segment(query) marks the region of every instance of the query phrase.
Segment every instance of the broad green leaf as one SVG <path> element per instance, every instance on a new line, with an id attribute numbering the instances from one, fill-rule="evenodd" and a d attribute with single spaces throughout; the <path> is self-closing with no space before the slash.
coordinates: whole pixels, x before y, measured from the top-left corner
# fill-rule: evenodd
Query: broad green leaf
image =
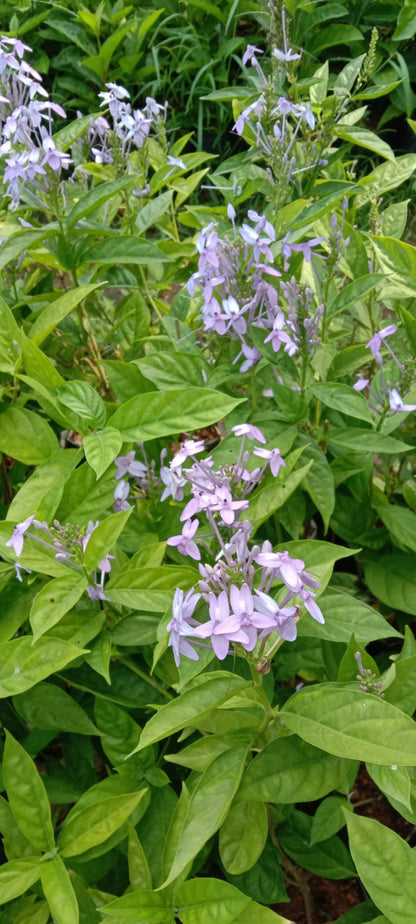
<path id="1" fill-rule="evenodd" d="M 35 344 L 40 345 L 58 324 L 80 304 L 88 295 L 99 287 L 100 283 L 94 283 L 76 288 L 55 299 L 37 314 L 33 324 L 29 332 L 29 337 Z"/>
<path id="2" fill-rule="evenodd" d="M 403 41 L 413 38 L 416 31 L 416 8 L 413 0 L 404 0 L 398 12 L 397 25 L 392 37 L 393 41 Z"/>
<path id="3" fill-rule="evenodd" d="M 366 767 L 369 774 L 377 786 L 386 797 L 400 803 L 407 808 L 408 812 L 412 812 L 411 793 L 411 782 L 409 773 L 406 767 L 398 767 L 397 765 L 387 766 L 380 766 L 376 764 L 367 762 Z"/>
<path id="4" fill-rule="evenodd" d="M 42 864 L 41 873 L 41 877 L 42 887 L 49 906 L 50 911 L 54 918 L 57 924 L 78 924 L 79 920 L 79 908 L 75 893 L 67 870 L 60 856 L 56 855 L 53 859 L 47 860 Z"/>
<path id="5" fill-rule="evenodd" d="M 12 860 L 3 864 L 0 869 L 0 904 L 2 905 L 18 897 L 28 890 L 40 878 L 41 868 L 40 857 L 24 857 L 26 858 Z"/>
<path id="6" fill-rule="evenodd" d="M 25 464 L 36 465 L 43 463 L 52 455 L 57 453 L 59 446 L 57 438 L 51 427 L 39 415 L 20 406 L 10 406 L 5 412 L 0 415 L 0 451 Z"/>
<path id="7" fill-rule="evenodd" d="M 220 830 L 219 837 L 219 849 L 221 860 L 227 872 L 231 874 L 243 873 L 256 863 L 262 852 L 267 838 L 268 828 L 268 822 L 266 810 L 263 801 L 252 802 L 239 800 L 232 805 Z"/>
<path id="8" fill-rule="evenodd" d="M 366 149 L 374 152 L 385 159 L 394 162 L 395 158 L 392 148 L 378 135 L 364 128 L 351 125 L 343 125 L 339 122 L 334 128 L 334 133 L 337 137 L 354 145 L 357 145 Z"/>
<path id="9" fill-rule="evenodd" d="M 88 464 L 92 467 L 96 475 L 97 479 L 101 477 L 120 452 L 122 445 L 122 438 L 119 431 L 111 427 L 107 427 L 102 430 L 86 435 L 83 440 L 83 447 Z"/>
<path id="10" fill-rule="evenodd" d="M 404 546 L 412 552 L 416 552 L 416 513 L 403 507 L 388 505 L 375 508 L 379 517 L 380 517 L 391 534 L 393 541 L 397 543 L 400 547 Z"/>
<path id="11" fill-rule="evenodd" d="M 317 443 L 303 434 L 299 434 L 297 442 L 303 447 L 302 460 L 311 465 L 302 484 L 323 518 L 325 533 L 328 529 L 329 521 L 334 509 L 335 499 L 334 477 L 325 454 Z"/>
<path id="12" fill-rule="evenodd" d="M 328 303 L 328 317 L 333 317 L 339 313 L 345 311 L 349 308 L 356 305 L 357 301 L 363 299 L 379 285 L 385 281 L 385 277 L 381 274 L 374 273 L 365 275 L 344 286 Z"/>
<path id="13" fill-rule="evenodd" d="M 114 235 L 96 244 L 81 257 L 80 264 L 93 263 L 104 264 L 143 265 L 156 264 L 171 260 L 156 245 L 146 241 L 138 240 L 129 236 Z"/>
<path id="14" fill-rule="evenodd" d="M 106 586 L 106 594 L 109 600 L 118 604 L 128 606 L 133 609 L 162 613 L 171 607 L 174 590 L 178 587 L 185 590 L 189 590 L 195 582 L 196 571 L 187 566 L 166 566 L 121 570 Z"/>
<path id="15" fill-rule="evenodd" d="M 22 338 L 22 333 L 16 321 L 12 312 L 6 302 L 0 297 L 0 370 L 13 375 L 17 363 L 19 359 L 19 352 L 21 348 Z"/>
<path id="16" fill-rule="evenodd" d="M 97 697 L 95 701 L 94 710 L 95 719 L 102 735 L 101 743 L 105 754 L 112 764 L 122 763 L 129 755 L 138 742 L 141 730 L 130 714 L 113 703 Z"/>
<path id="17" fill-rule="evenodd" d="M 416 154 L 412 153 L 397 157 L 394 162 L 390 162 L 384 163 L 378 166 L 369 174 L 362 177 L 359 181 L 359 185 L 362 189 L 362 193 L 357 200 L 358 207 L 363 206 L 369 199 L 376 198 L 399 186 L 411 177 L 416 169 Z"/>
<path id="18" fill-rule="evenodd" d="M 88 572 L 94 571 L 107 553 L 112 549 L 127 522 L 132 511 L 130 509 L 111 515 L 98 524 L 91 534 L 87 542 L 84 553 L 84 561 L 85 567 Z"/>
<path id="19" fill-rule="evenodd" d="M 330 212 L 332 213 L 335 205 L 345 196 L 355 194 L 359 191 L 359 187 L 355 184 L 351 183 L 339 182 L 336 189 L 332 192 L 326 195 L 321 196 L 318 200 L 314 201 L 303 209 L 299 217 L 294 220 L 291 224 L 291 230 L 296 230 L 312 224 L 319 218 Z"/>
<path id="20" fill-rule="evenodd" d="M 0 645 L 0 697 L 5 697 L 23 692 L 54 673 L 61 670 L 70 662 L 84 654 L 84 650 L 67 641 L 51 637 L 40 638 L 34 645 L 31 635 L 11 640 Z"/>
<path id="21" fill-rule="evenodd" d="M 138 792 L 112 796 L 88 806 L 81 810 L 75 805 L 64 820 L 57 842 L 62 856 L 69 857 L 81 854 L 108 839 L 130 816 L 146 792 L 145 788 Z"/>
<path id="22" fill-rule="evenodd" d="M 393 554 L 380 557 L 377 561 L 369 562 L 364 565 L 366 583 L 375 597 L 394 609 L 401 610 L 416 616 L 416 556 L 403 553 L 393 553 Z"/>
<path id="23" fill-rule="evenodd" d="M 111 915 L 113 919 L 122 919 L 123 924 L 128 921 L 135 922 L 147 922 L 157 924 L 172 924 L 174 910 L 171 892 L 156 892 L 147 890 L 128 893 L 106 905 L 100 906 L 100 912 L 105 915 Z"/>
<path id="24" fill-rule="evenodd" d="M 372 430 L 361 428 L 350 428 L 346 429 L 330 429 L 328 435 L 328 441 L 346 449 L 358 452 L 370 452 L 380 454 L 396 454 L 410 451 L 412 447 L 397 439 Z"/>
<path id="25" fill-rule="evenodd" d="M 283 804 L 308 801 L 320 798 L 333 790 L 342 790 L 345 776 L 343 761 L 320 749 L 307 744 L 296 735 L 273 740 L 260 752 L 249 766 L 245 774 L 240 792 L 243 799 L 256 802 L 260 799 L 266 802 Z"/>
<path id="26" fill-rule="evenodd" d="M 54 142 L 57 149 L 64 152 L 68 150 L 81 134 L 91 125 L 91 119 L 103 113 L 99 112 L 94 114 L 82 116 L 76 119 L 69 124 L 65 126 L 53 135 Z M 59 28 L 57 24 L 55 24 L 55 28 Z M 74 39 L 71 35 L 71 41 Z M 65 23 L 66 27 L 69 23 Z"/>
<path id="27" fill-rule="evenodd" d="M 353 373 L 364 365 L 368 360 L 368 351 L 364 344 L 356 344 L 339 351 L 332 361 L 327 374 L 333 379 L 341 378 L 345 376 Z"/>
<path id="28" fill-rule="evenodd" d="M 110 426 L 122 431 L 123 441 L 143 441 L 195 429 L 215 423 L 224 417 L 241 403 L 241 399 L 234 399 L 220 392 L 201 388 L 187 388 L 189 389 L 174 390 L 163 393 L 151 392 L 131 399 L 121 406 L 108 421 Z"/>
<path id="29" fill-rule="evenodd" d="M 343 642 L 348 643 L 353 632 L 359 643 L 366 645 L 370 642 L 379 639 L 393 637 L 399 638 L 400 634 L 374 609 L 355 597 L 329 588 L 320 598 L 319 605 L 325 618 L 325 624 L 319 624 L 305 613 L 298 626 L 298 637 L 306 636 L 325 639 L 334 642 Z"/>
<path id="30" fill-rule="evenodd" d="M 327 60 L 325 63 L 318 68 L 313 75 L 313 83 L 309 89 L 309 93 L 310 99 L 313 104 L 321 104 L 325 99 L 327 94 L 329 75 L 329 64 Z"/>
<path id="31" fill-rule="evenodd" d="M 416 905 L 416 854 L 402 838 L 391 829 L 372 819 L 348 813 L 346 817 L 351 854 L 361 880 L 370 897 L 392 924 L 408 924 L 412 919 Z"/>
<path id="32" fill-rule="evenodd" d="M 33 846 L 22 833 L 13 815 L 8 801 L 0 795 L 0 829 L 2 836 L 4 853 L 8 860 L 20 859 L 24 857 L 32 857 L 34 849 Z"/>
<path id="33" fill-rule="evenodd" d="M 75 606 L 87 587 L 87 579 L 79 576 L 79 571 L 72 572 L 68 571 L 68 576 L 53 579 L 44 586 L 35 597 L 30 612 L 30 621 L 35 642 L 48 630 L 56 624 L 70 610 Z"/>
<path id="34" fill-rule="evenodd" d="M 325 405 L 349 416 L 363 420 L 367 422 L 371 422 L 371 418 L 368 406 L 364 396 L 356 391 L 350 386 L 337 383 L 330 383 L 326 382 L 313 385 L 311 389 L 313 395 Z"/>
<path id="35" fill-rule="evenodd" d="M 394 203 L 383 211 L 382 222 L 382 229 L 384 236 L 393 237 L 400 239 L 404 233 L 407 224 L 408 210 L 408 205 L 410 200 L 404 200 L 401 202 Z"/>
<path id="36" fill-rule="evenodd" d="M 299 558 L 305 562 L 306 570 L 312 574 L 320 583 L 322 591 L 326 586 L 331 576 L 335 562 L 346 557 L 353 555 L 357 550 L 347 549 L 338 545 L 324 541 L 314 540 L 296 540 L 281 544 L 276 547 L 275 551 L 288 551 L 291 557 L 295 558 Z"/>
<path id="37" fill-rule="evenodd" d="M 387 276 L 383 291 L 383 297 L 398 298 L 402 296 L 408 296 L 414 298 L 416 293 L 416 283 L 415 279 L 416 265 L 416 259 L 415 248 L 411 245 L 391 237 L 374 236 L 371 238 L 377 262 L 377 268 Z"/>
<path id="38" fill-rule="evenodd" d="M 320 747 L 337 756 L 383 764 L 403 766 L 416 766 L 416 724 L 393 705 L 373 695 L 352 689 L 349 685 L 324 683 L 300 691 L 292 696 L 280 712 L 281 718 L 288 727 L 309 743 Z"/>
<path id="39" fill-rule="evenodd" d="M 8 240 L 3 242 L 1 250 L 0 261 L 0 270 L 7 266 L 8 263 L 14 261 L 25 251 L 30 251 L 30 247 L 38 243 L 42 243 L 48 238 L 56 235 L 58 229 L 58 225 L 49 225 L 40 230 L 19 231 L 17 234 L 13 234 Z"/>
<path id="40" fill-rule="evenodd" d="M 87 525 L 89 521 L 101 518 L 103 514 L 111 509 L 114 499 L 114 488 L 115 484 L 113 471 L 109 470 L 97 480 L 95 473 L 87 464 L 82 464 L 74 471 L 66 482 L 61 502 L 56 513 L 57 519 L 61 522 L 67 522 L 82 526 Z"/>
<path id="41" fill-rule="evenodd" d="M 218 924 L 232 924 L 235 920 L 236 916 L 242 914 L 250 903 L 250 898 L 228 883 L 218 879 L 202 878 L 194 878 L 180 885 L 175 896 L 181 921 L 185 924 L 210 924 L 214 921 Z"/>
<path id="42" fill-rule="evenodd" d="M 38 728 L 53 729 L 87 735 L 96 735 L 100 732 L 78 703 L 67 693 L 55 684 L 44 682 L 34 686 L 31 690 L 14 697 L 13 704 L 17 711 L 28 724 Z"/>
<path id="43" fill-rule="evenodd" d="M 38 849 L 44 851 L 52 849 L 55 845 L 55 840 L 50 807 L 43 782 L 31 758 L 20 744 L 6 730 L 6 738 L 4 750 L 3 769 L 4 782 L 10 807 L 23 835 Z"/>
<path id="44" fill-rule="evenodd" d="M 197 780 L 190 794 L 186 794 L 185 809 L 182 814 L 183 794 L 180 798 L 175 811 L 179 823 L 175 826 L 175 815 L 172 824 L 172 839 L 173 843 L 169 843 L 169 834 L 165 848 L 168 856 L 175 850 L 173 862 L 164 884 L 165 886 L 174 881 L 199 852 L 212 835 L 217 831 L 226 817 L 232 801 L 240 783 L 249 746 L 243 744 L 218 756 Z"/>
<path id="45" fill-rule="evenodd" d="M 345 824 L 345 820 L 344 811 L 353 811 L 353 807 L 349 801 L 338 796 L 329 796 L 320 803 L 314 815 L 311 829 L 310 844 L 312 845 L 328 838 L 339 831 Z"/>
<path id="46" fill-rule="evenodd" d="M 158 220 L 168 213 L 173 195 L 173 190 L 169 190 L 152 199 L 144 206 L 138 214 L 135 223 L 139 237 L 148 229 L 148 228 L 157 223 Z"/>
<path id="47" fill-rule="evenodd" d="M 255 530 L 286 502 L 300 484 L 304 481 L 310 470 L 313 463 L 310 460 L 307 464 L 285 476 L 285 469 L 281 470 L 278 477 L 274 479 L 271 474 L 267 476 L 250 501 L 250 507 L 247 513 L 247 517 L 253 525 Z"/>
<path id="48" fill-rule="evenodd" d="M 386 686 L 384 695 L 387 701 L 398 707 L 402 711 L 410 715 L 414 714 L 416 707 L 416 654 L 409 656 L 405 656 L 402 648 L 401 657 L 395 660 L 386 673 L 387 674 L 393 673 L 393 681 Z"/>
<path id="49" fill-rule="evenodd" d="M 83 192 L 80 197 L 78 202 L 72 208 L 67 220 L 68 227 L 72 227 L 81 218 L 89 214 L 101 205 L 112 198 L 118 193 L 130 185 L 134 185 L 136 177 L 129 175 L 117 179 L 112 181 L 101 183 L 96 186 L 87 192 Z"/>
<path id="50" fill-rule="evenodd" d="M 104 403 L 97 391 L 88 382 L 78 381 L 66 382 L 54 390 L 53 398 L 66 416 L 71 425 L 84 434 L 91 427 L 104 427 L 106 420 L 106 411 Z"/>
<path id="51" fill-rule="evenodd" d="M 164 760 L 171 762 L 187 767 L 193 770 L 204 771 L 215 758 L 229 748 L 233 746 L 236 739 L 229 735 L 227 736 L 211 734 L 213 735 L 206 735 L 181 750 L 172 754 L 164 754 Z M 251 738 L 251 732 L 249 734 Z"/>
<path id="52" fill-rule="evenodd" d="M 34 472 L 24 483 L 14 498 L 8 509 L 7 518 L 13 522 L 20 522 L 32 513 L 36 515 L 37 520 L 50 522 L 62 497 L 65 478 L 67 474 L 59 464 L 39 465 Z"/>
<path id="53" fill-rule="evenodd" d="M 128 852 L 127 856 L 128 860 L 129 880 L 132 890 L 152 890 L 152 879 L 147 860 L 143 848 L 139 839 L 135 828 L 128 822 Z"/>
<path id="54" fill-rule="evenodd" d="M 281 845 L 285 851 L 297 864 L 315 875 L 335 880 L 346 879 L 351 877 L 356 873 L 349 852 L 341 840 L 335 835 L 312 846 L 310 840 L 312 825 L 312 818 L 304 813 L 295 810 L 284 824 L 278 827 L 278 837 Z"/>
<path id="55" fill-rule="evenodd" d="M 289 919 L 285 918 L 271 910 L 271 909 L 254 901 L 251 901 L 241 914 L 233 919 L 233 924 L 293 924 Z"/>
<path id="56" fill-rule="evenodd" d="M 171 389 L 177 389 L 186 386 L 202 387 L 204 383 L 204 373 L 208 373 L 210 368 L 203 356 L 183 353 L 176 353 L 154 352 L 140 359 L 138 363 L 141 374 L 160 390 L 165 391 Z"/>
<path id="57" fill-rule="evenodd" d="M 141 750 L 145 747 L 174 733 L 189 725 L 194 725 L 203 716 L 210 713 L 214 709 L 247 685 L 242 678 L 225 671 L 217 671 L 203 675 L 199 682 L 184 692 L 177 698 L 166 705 L 151 718 L 143 729 L 139 745 L 135 750 Z"/>

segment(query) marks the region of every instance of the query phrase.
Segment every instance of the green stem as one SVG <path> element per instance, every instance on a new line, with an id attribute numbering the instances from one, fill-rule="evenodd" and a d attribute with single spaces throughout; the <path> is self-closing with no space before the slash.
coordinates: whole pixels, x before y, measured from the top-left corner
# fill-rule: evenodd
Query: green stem
<path id="1" fill-rule="evenodd" d="M 164 686 L 157 681 L 154 677 L 148 674 L 136 665 L 134 661 L 126 656 L 124 657 L 118 658 L 119 663 L 122 663 L 138 676 L 153 687 L 169 701 L 175 698 L 166 690 Z"/>

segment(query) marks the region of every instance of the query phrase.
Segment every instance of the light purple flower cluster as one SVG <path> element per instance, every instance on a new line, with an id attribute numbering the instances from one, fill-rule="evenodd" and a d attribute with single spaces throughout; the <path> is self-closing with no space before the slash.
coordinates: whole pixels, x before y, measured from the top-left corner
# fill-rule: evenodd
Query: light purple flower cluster
<path id="1" fill-rule="evenodd" d="M 84 557 L 88 543 L 99 522 L 89 521 L 84 531 L 78 526 L 70 524 L 62 524 L 55 519 L 52 526 L 36 519 L 35 515 L 31 515 L 23 521 L 15 525 L 11 537 L 6 543 L 6 547 L 12 548 L 16 557 L 20 559 L 24 546 L 24 540 L 27 536 L 46 548 L 53 550 L 56 561 L 67 564 L 71 569 L 85 572 Z M 114 556 L 106 554 L 92 574 L 93 582 L 87 586 L 86 590 L 90 600 L 106 600 L 104 589 L 105 576 L 111 572 L 111 560 Z M 15 567 L 17 579 L 22 582 L 21 571 L 30 572 L 30 570 L 16 561 Z M 33 532 L 29 532 L 32 526 Z"/>
<path id="2" fill-rule="evenodd" d="M 143 444 L 139 444 L 143 456 L 144 462 L 137 461 L 135 450 L 131 450 L 124 456 L 115 458 L 116 471 L 115 478 L 117 482 L 114 492 L 114 512 L 119 512 L 130 508 L 129 499 L 139 499 L 156 497 L 162 501 L 170 496 L 177 500 L 182 500 L 184 495 L 183 486 L 186 481 L 182 478 L 179 465 L 175 470 L 163 464 L 167 454 L 167 449 L 162 450 L 159 475 L 157 475 L 154 459 L 148 462 Z"/>
<path id="3" fill-rule="evenodd" d="M 31 188 L 44 193 L 54 176 L 59 179 L 62 169 L 66 169 L 72 162 L 68 154 L 56 149 L 52 136 L 53 113 L 65 118 L 65 112 L 60 106 L 49 100 L 48 95 L 41 82 L 42 78 L 24 59 L 24 52 L 32 50 L 17 39 L 2 37 L 0 41 L 0 122 L 2 137 L 0 147 L 0 156 L 5 162 L 3 180 L 7 187 L 7 194 L 11 199 L 10 209 L 14 210 L 19 206 L 22 190 L 27 183 Z"/>
<path id="4" fill-rule="evenodd" d="M 275 353 L 281 348 L 291 356 L 295 355 L 306 338 L 309 351 L 316 349 L 319 323 L 323 313 L 323 306 L 313 304 L 314 297 L 311 290 L 301 286 L 294 280 L 272 284 L 270 277 L 279 278 L 282 274 L 273 266 L 274 260 L 270 246 L 275 240 L 275 230 L 269 220 L 252 209 L 248 211 L 248 221 L 236 229 L 234 208 L 229 204 L 227 211 L 233 226 L 234 238 L 219 237 L 214 221 L 199 233 L 196 243 L 196 249 L 199 255 L 197 272 L 192 275 L 187 286 L 189 294 L 193 297 L 197 287 L 202 293 L 203 301 L 201 312 L 205 332 L 212 331 L 221 336 L 227 335 L 240 342 L 240 350 L 233 362 L 244 358 L 239 371 L 245 372 L 257 363 L 262 356 L 251 339 L 251 326 L 266 331 L 265 343 L 271 342 Z M 282 253 L 286 261 L 293 251 L 302 251 L 307 262 L 312 258 L 312 247 L 323 242 L 321 237 L 302 244 L 290 244 L 287 234 L 282 243 Z"/>
<path id="5" fill-rule="evenodd" d="M 181 655 L 197 660 L 199 656 L 193 645 L 210 646 L 221 661 L 227 656 L 231 644 L 237 644 L 249 653 L 261 642 L 260 661 L 267 663 L 270 651 L 263 657 L 264 642 L 274 631 L 278 634 L 272 648 L 282 639 L 289 641 L 296 639 L 296 622 L 300 612 L 300 605 L 288 605 L 297 596 L 315 619 L 324 621 L 312 590 L 320 585 L 305 570 L 304 561 L 292 558 L 287 551 L 275 553 L 267 540 L 261 547 L 249 544 L 253 526 L 248 520 L 238 521 L 239 515 L 249 507 L 248 495 L 262 478 L 267 465 L 275 477 L 285 464 L 278 449 L 266 450 L 264 436 L 258 428 L 246 423 L 233 428 L 234 435 L 243 438 L 237 463 L 214 470 L 212 457 L 199 461 L 194 457 L 205 447 L 192 440 L 185 442 L 180 454 L 170 463 L 175 472 L 180 467 L 183 478 L 190 484 L 192 497 L 183 510 L 181 519 L 184 523 L 182 534 L 168 539 L 168 545 L 175 546 L 181 553 L 199 561 L 200 580 L 198 590 L 194 588 L 185 595 L 179 588 L 175 593 L 172 616 L 167 628 L 170 633 L 169 643 L 178 667 Z M 253 454 L 265 460 L 262 469 L 247 470 L 250 453 L 245 450 L 246 438 L 259 440 L 263 445 L 254 447 Z M 208 603 L 209 621 L 199 624 L 193 614 L 200 598 Z M 286 594 L 279 605 L 269 592 L 276 579 L 286 585 Z M 200 514 L 208 521 L 211 532 L 198 536 Z M 213 559 L 213 564 L 201 562 L 200 545 Z M 190 469 L 181 468 L 187 456 L 194 461 Z"/>
<path id="6" fill-rule="evenodd" d="M 151 97 L 146 97 L 146 104 L 143 110 L 133 109 L 129 100 L 131 95 L 125 88 L 112 82 L 105 83 L 107 90 L 98 94 L 101 99 L 100 106 L 108 109 L 111 120 L 109 122 L 103 115 L 91 121 L 89 136 L 91 145 L 91 152 L 96 163 L 101 164 L 113 164 L 119 156 L 125 161 L 133 147 L 140 149 L 144 146 L 152 127 L 157 130 L 166 118 L 167 104 L 160 105 Z"/>
<path id="7" fill-rule="evenodd" d="M 395 334 L 397 330 L 395 324 L 390 324 L 375 333 L 366 345 L 371 351 L 374 361 L 378 367 L 379 377 L 378 393 L 370 384 L 370 379 L 361 374 L 357 375 L 357 380 L 353 386 L 356 391 L 362 391 L 367 390 L 371 398 L 370 408 L 384 417 L 387 412 L 411 412 L 416 410 L 416 404 L 409 404 L 404 402 L 399 391 L 407 391 L 414 380 L 413 370 L 408 371 L 405 364 L 401 364 L 386 338 Z M 385 379 L 383 355 L 381 351 L 384 346 L 398 368 L 400 375 L 400 379 L 396 379 L 393 384 Z"/>

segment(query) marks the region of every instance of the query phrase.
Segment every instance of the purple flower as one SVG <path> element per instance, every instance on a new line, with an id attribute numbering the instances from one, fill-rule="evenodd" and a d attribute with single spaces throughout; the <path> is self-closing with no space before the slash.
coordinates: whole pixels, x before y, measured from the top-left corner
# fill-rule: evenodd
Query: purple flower
<path id="1" fill-rule="evenodd" d="M 252 440 L 256 439 L 260 442 L 264 444 L 266 443 L 266 439 L 260 429 L 253 425 L 248 423 L 242 423 L 244 424 L 233 426 L 231 431 L 238 437 L 246 436 Z"/>
<path id="2" fill-rule="evenodd" d="M 178 452 L 170 463 L 170 467 L 174 469 L 182 464 L 189 456 L 193 456 L 197 453 L 203 452 L 205 449 L 205 445 L 203 440 L 188 439 L 184 441 Z"/>
<path id="3" fill-rule="evenodd" d="M 359 392 L 363 391 L 369 384 L 369 379 L 364 377 L 360 374 L 358 374 L 357 379 L 357 380 L 352 387 L 354 387 L 352 388 L 358 392 Z"/>
<path id="4" fill-rule="evenodd" d="M 114 493 L 114 497 L 115 499 L 113 507 L 114 512 L 120 512 L 124 510 L 128 510 L 131 506 L 126 502 L 130 492 L 130 487 L 127 481 L 121 480 L 116 486 Z"/>
<path id="5" fill-rule="evenodd" d="M 184 494 L 183 487 L 186 483 L 186 479 L 182 476 L 182 470 L 180 466 L 174 469 L 169 468 L 166 466 L 161 466 L 160 471 L 160 477 L 165 487 L 161 496 L 161 502 L 171 496 L 175 500 L 179 501 L 183 500 Z"/>
<path id="6" fill-rule="evenodd" d="M 265 53 L 260 49 L 255 46 L 248 44 L 243 56 L 242 61 L 244 67 L 250 59 L 250 61 L 254 57 L 256 53 L 259 54 Z"/>
<path id="7" fill-rule="evenodd" d="M 228 489 L 224 486 L 223 488 L 217 488 L 215 495 L 217 502 L 216 504 L 211 506 L 211 510 L 220 512 L 221 518 L 227 526 L 231 526 L 234 523 L 236 512 L 237 511 L 248 508 L 249 504 L 248 500 L 233 501 L 232 496 Z"/>
<path id="8" fill-rule="evenodd" d="M 274 627 L 281 638 L 287 641 L 294 641 L 297 635 L 297 631 L 295 617 L 297 610 L 296 606 L 283 607 L 281 608 L 273 598 L 260 590 L 256 590 L 256 606 L 258 611 L 274 619 Z"/>
<path id="9" fill-rule="evenodd" d="M 315 600 L 315 595 L 309 591 L 304 588 L 300 588 L 299 595 L 303 602 L 305 607 L 308 611 L 311 616 L 319 623 L 324 624 L 325 620 L 323 615 L 320 609 Z"/>
<path id="10" fill-rule="evenodd" d="M 370 349 L 374 358 L 379 365 L 382 365 L 383 361 L 380 351 L 383 342 L 387 336 L 393 335 L 396 331 L 396 326 L 393 323 L 380 331 L 375 333 L 368 343 L 365 346 Z"/>
<path id="11" fill-rule="evenodd" d="M 92 602 L 99 601 L 106 601 L 109 599 L 105 595 L 103 587 L 100 585 L 88 585 L 86 589 L 87 594 L 89 598 Z"/>
<path id="12" fill-rule="evenodd" d="M 197 623 L 192 617 L 193 613 L 201 595 L 192 589 L 184 596 L 184 591 L 178 588 L 175 592 L 172 607 L 172 618 L 167 626 L 167 630 L 170 634 L 169 645 L 172 649 L 176 666 L 180 667 L 180 658 L 181 654 L 193 660 L 198 660 L 198 655 L 187 640 L 187 637 L 195 636 Z"/>
<path id="13" fill-rule="evenodd" d="M 296 53 L 290 48 L 283 52 L 277 48 L 274 48 L 272 54 L 278 61 L 288 63 L 292 61 L 299 60 L 301 59 L 301 54 Z"/>
<path id="14" fill-rule="evenodd" d="M 266 448 L 258 447 L 254 447 L 253 454 L 261 458 L 263 458 L 269 461 L 270 469 L 275 478 L 278 474 L 280 468 L 286 467 L 286 462 L 281 456 L 279 448 L 275 448 L 271 450 L 267 450 Z"/>
<path id="15" fill-rule="evenodd" d="M 115 460 L 115 464 L 117 468 L 116 474 L 115 476 L 116 480 L 123 478 L 128 474 L 136 478 L 141 478 L 145 476 L 147 469 L 143 463 L 135 460 L 135 453 L 133 449 L 124 456 L 118 457 Z"/>
<path id="16" fill-rule="evenodd" d="M 167 545 L 172 546 L 176 546 L 181 554 L 190 557 L 195 560 L 200 560 L 201 556 L 199 548 L 193 538 L 199 526 L 199 522 L 197 519 L 193 520 L 189 519 L 183 526 L 182 534 L 177 536 L 172 537 L 167 540 Z"/>
<path id="17" fill-rule="evenodd" d="M 249 640 L 247 634 L 240 629 L 240 620 L 238 616 L 229 616 L 229 603 L 226 591 L 224 590 L 216 597 L 214 593 L 208 593 L 210 620 L 196 629 L 194 634 L 201 638 L 211 637 L 211 643 L 214 651 L 219 660 L 223 660 L 227 655 L 229 650 L 230 642 L 239 642 L 247 644 Z"/>
<path id="18" fill-rule="evenodd" d="M 5 546 L 13 548 L 15 554 L 18 558 L 23 551 L 24 538 L 34 519 L 35 519 L 35 515 L 31 515 L 23 521 L 15 525 L 12 536 L 6 543 Z"/>
<path id="19" fill-rule="evenodd" d="M 276 627 L 274 617 L 268 613 L 258 611 L 254 609 L 254 600 L 250 589 L 246 583 L 240 588 L 233 584 L 230 588 L 230 601 L 232 614 L 240 619 L 240 627 L 248 637 L 247 642 L 242 642 L 243 647 L 248 651 L 252 651 L 257 643 L 257 629 L 264 629 L 268 635 Z"/>
<path id="20" fill-rule="evenodd" d="M 397 389 L 393 388 L 393 389 L 389 391 L 389 403 L 391 410 L 396 411 L 407 412 L 416 411 L 416 405 L 404 404 L 402 399 Z"/>

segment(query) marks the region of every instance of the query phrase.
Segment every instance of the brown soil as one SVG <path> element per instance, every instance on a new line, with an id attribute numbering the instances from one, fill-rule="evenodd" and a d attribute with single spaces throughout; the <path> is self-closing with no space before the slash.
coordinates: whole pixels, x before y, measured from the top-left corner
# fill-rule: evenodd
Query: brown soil
<path id="1" fill-rule="evenodd" d="M 359 881 L 355 879 L 337 881 L 309 875 L 307 879 L 312 909 L 312 919 L 307 917 L 304 900 L 299 890 L 293 886 L 286 886 L 291 902 L 274 905 L 273 910 L 296 924 L 328 924 L 335 921 L 346 912 L 360 904 L 367 897 Z M 357 813 L 377 820 L 393 830 L 405 839 L 409 837 L 413 826 L 399 815 L 377 788 L 362 765 L 360 768 L 352 794 L 352 803 L 357 806 Z M 305 811 L 306 806 L 301 804 L 300 808 Z"/>

